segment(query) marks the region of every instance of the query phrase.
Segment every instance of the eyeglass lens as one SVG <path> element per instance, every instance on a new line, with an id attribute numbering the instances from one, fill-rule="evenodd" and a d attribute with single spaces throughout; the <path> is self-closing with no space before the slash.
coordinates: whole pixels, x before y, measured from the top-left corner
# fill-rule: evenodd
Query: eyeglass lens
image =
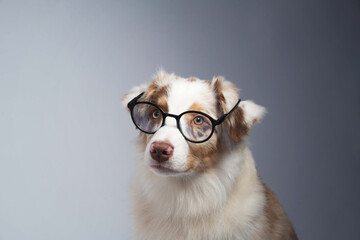
<path id="1" fill-rule="evenodd" d="M 212 123 L 210 119 L 204 115 L 199 113 L 195 113 L 189 112 L 191 113 L 186 113 L 182 115 L 179 121 L 179 124 L 182 132 L 186 138 L 192 141 L 202 141 L 206 139 L 211 135 L 212 131 Z"/>
<path id="2" fill-rule="evenodd" d="M 152 105 L 144 103 L 140 103 L 140 104 L 135 105 L 132 111 L 132 116 L 135 123 L 138 128 L 148 133 L 153 133 L 157 131 L 162 125 L 163 120 L 163 116 L 160 110 L 156 107 Z"/>

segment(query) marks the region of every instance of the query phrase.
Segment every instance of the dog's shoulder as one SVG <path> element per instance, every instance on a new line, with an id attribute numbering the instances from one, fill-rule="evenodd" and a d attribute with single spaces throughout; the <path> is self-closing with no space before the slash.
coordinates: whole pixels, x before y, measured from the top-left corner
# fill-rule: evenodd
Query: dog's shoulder
<path id="1" fill-rule="evenodd" d="M 273 191 L 264 183 L 260 180 L 262 183 L 264 189 L 264 193 L 266 202 L 264 209 L 264 214 L 266 221 L 266 225 L 268 229 L 267 237 L 272 236 L 271 240 L 272 239 L 279 240 L 297 240 L 298 238 L 295 231 L 281 205 Z"/>

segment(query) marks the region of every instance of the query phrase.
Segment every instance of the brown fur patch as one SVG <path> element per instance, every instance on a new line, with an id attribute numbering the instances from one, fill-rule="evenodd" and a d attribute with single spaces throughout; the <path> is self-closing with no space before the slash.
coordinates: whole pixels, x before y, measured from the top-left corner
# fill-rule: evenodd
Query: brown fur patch
<path id="1" fill-rule="evenodd" d="M 230 125 L 230 134 L 233 140 L 237 142 L 240 141 L 241 138 L 247 134 L 249 130 L 245 123 L 244 116 L 244 114 L 242 108 L 239 107 L 233 111 L 229 117 Z"/>
<path id="2" fill-rule="evenodd" d="M 168 96 L 163 95 L 162 96 L 158 96 L 160 97 L 154 102 L 159 106 L 160 106 L 163 111 L 168 112 L 167 97 Z"/>
<path id="3" fill-rule="evenodd" d="M 203 109 L 202 105 L 196 102 L 194 102 L 189 108 L 188 110 L 191 111 L 203 111 Z"/>
<path id="4" fill-rule="evenodd" d="M 239 107 L 238 107 L 227 117 L 226 124 L 228 125 L 231 138 L 236 142 L 239 142 L 243 136 L 247 134 L 249 130 L 244 121 L 244 114 L 243 110 Z M 227 109 L 226 104 L 226 99 L 223 92 L 224 87 L 224 81 L 225 81 L 223 77 L 218 77 L 214 80 L 213 84 L 213 88 L 215 95 L 217 99 L 217 109 L 219 116 L 226 113 L 232 109 Z M 231 87 L 233 91 L 238 92 L 239 90 L 232 85 L 227 84 L 230 85 L 225 87 Z"/>
<path id="5" fill-rule="evenodd" d="M 264 191 L 266 199 L 266 205 L 264 211 L 265 216 L 268 229 L 268 233 L 266 235 L 267 239 L 282 240 L 297 240 L 298 238 L 295 231 L 292 226 L 287 217 L 284 211 L 275 195 L 260 179 L 264 187 Z"/>
<path id="6" fill-rule="evenodd" d="M 212 142 L 211 139 L 206 142 L 202 144 L 189 143 L 189 152 L 187 157 L 186 166 L 190 171 L 191 172 L 202 172 L 207 170 L 211 167 L 215 165 L 218 159 L 218 150 L 216 142 L 215 144 L 213 143 L 218 141 L 215 138 Z"/>
<path id="7" fill-rule="evenodd" d="M 223 88 L 222 83 L 223 79 L 218 77 L 215 81 L 213 87 L 214 91 L 217 101 L 217 107 L 219 115 L 221 115 L 227 112 L 228 111 L 226 105 L 226 100 L 223 94 Z"/>
<path id="8" fill-rule="evenodd" d="M 194 82 L 198 80 L 194 77 L 191 77 L 187 79 L 187 81 L 192 82 Z"/>
<path id="9" fill-rule="evenodd" d="M 163 111 L 168 112 L 167 97 L 168 86 L 163 86 L 159 87 L 157 84 L 156 80 L 154 80 L 149 86 L 147 91 L 146 92 L 144 97 L 143 100 L 151 102 L 159 106 L 160 106 Z"/>

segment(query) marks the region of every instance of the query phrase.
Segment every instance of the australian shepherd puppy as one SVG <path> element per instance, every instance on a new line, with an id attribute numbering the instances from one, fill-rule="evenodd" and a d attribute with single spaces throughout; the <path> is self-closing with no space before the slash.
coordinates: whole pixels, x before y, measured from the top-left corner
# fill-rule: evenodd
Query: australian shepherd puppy
<path id="1" fill-rule="evenodd" d="M 253 158 L 248 146 L 247 137 L 250 129 L 264 117 L 265 108 L 250 101 L 240 101 L 237 88 L 222 77 L 216 77 L 210 81 L 202 80 L 192 77 L 186 79 L 160 70 L 149 84 L 136 87 L 122 98 L 122 102 L 129 111 L 136 128 L 140 130 L 138 141 L 138 150 L 136 174 L 132 187 L 134 227 L 134 238 L 154 240 L 169 239 L 198 239 L 281 240 L 297 239 L 296 233 L 273 192 L 262 182 L 256 170 Z"/>

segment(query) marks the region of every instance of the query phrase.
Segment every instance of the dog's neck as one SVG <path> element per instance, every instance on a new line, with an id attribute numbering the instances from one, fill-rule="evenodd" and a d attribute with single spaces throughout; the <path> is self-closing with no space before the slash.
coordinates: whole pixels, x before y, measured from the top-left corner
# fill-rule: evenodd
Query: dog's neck
<path id="1" fill-rule="evenodd" d="M 235 187 L 240 191 L 248 192 L 253 190 L 247 188 L 246 182 L 254 181 L 258 181 L 258 178 L 253 159 L 246 140 L 245 139 L 234 147 L 233 150 L 228 153 L 220 155 L 221 158 L 216 166 L 202 173 L 176 177 L 163 177 L 155 175 L 144 162 L 143 160 L 140 161 L 139 172 L 135 175 L 137 176 L 135 184 L 140 184 L 136 187 L 141 187 L 144 202 L 144 206 L 150 207 L 164 217 L 176 218 L 178 216 L 199 217 L 204 215 L 213 213 L 221 209 L 231 196 L 231 191 L 234 191 L 234 184 L 245 183 Z"/>

